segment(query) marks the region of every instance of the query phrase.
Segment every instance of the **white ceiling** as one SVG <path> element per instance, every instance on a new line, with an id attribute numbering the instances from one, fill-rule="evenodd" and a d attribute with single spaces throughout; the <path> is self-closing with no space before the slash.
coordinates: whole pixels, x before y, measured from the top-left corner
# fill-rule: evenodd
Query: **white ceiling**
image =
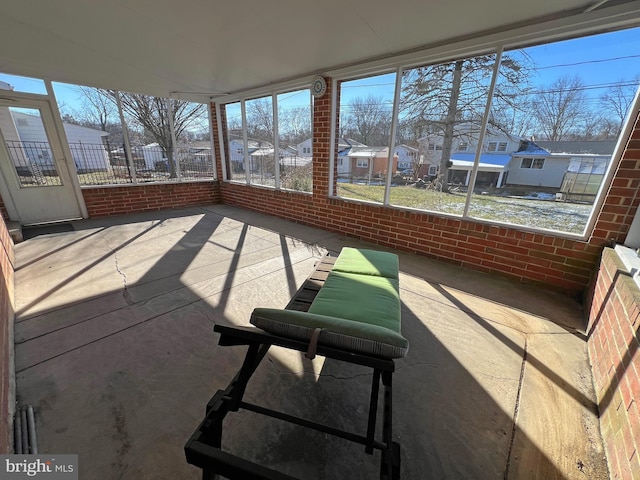
<path id="1" fill-rule="evenodd" d="M 58 81 L 158 95 L 205 100 L 219 92 L 235 92 L 302 77 L 377 58 L 391 56 L 435 43 L 502 28 L 517 23 L 531 23 L 545 17 L 575 14 L 598 2 L 590 0 L 323 0 L 3 0 L 0 4 L 0 72 L 47 78 Z"/>

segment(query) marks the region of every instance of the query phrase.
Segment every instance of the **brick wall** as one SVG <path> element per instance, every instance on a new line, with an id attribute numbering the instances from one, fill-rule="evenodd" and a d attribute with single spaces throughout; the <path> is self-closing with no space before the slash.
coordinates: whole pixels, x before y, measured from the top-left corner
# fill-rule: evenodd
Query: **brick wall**
<path id="1" fill-rule="evenodd" d="M 205 181 L 207 182 L 192 182 L 165 184 L 132 185 L 119 187 L 109 187 L 83 188 L 82 192 L 87 208 L 90 217 L 97 217 L 174 208 L 182 208 L 191 206 L 220 203 L 221 199 L 219 186 L 218 182 Z"/>
<path id="2" fill-rule="evenodd" d="M 14 284 L 13 243 L 10 237 L 4 221 L 0 219 L 0 266 L 1 270 L 0 281 L 0 349 L 2 358 L 0 360 L 0 453 L 12 453 L 12 421 L 15 403 L 13 355 L 13 325 L 14 315 L 13 306 Z"/>
<path id="3" fill-rule="evenodd" d="M 469 268 L 506 276 L 520 282 L 531 282 L 560 289 L 569 295 L 582 297 L 593 275 L 603 247 L 613 241 L 623 242 L 638 205 L 638 187 L 640 183 L 640 128 L 637 124 L 598 218 L 591 238 L 586 241 L 571 240 L 548 234 L 527 232 L 516 228 L 499 227 L 477 222 L 394 208 L 327 198 L 330 142 L 330 92 L 314 103 L 313 184 L 313 195 L 281 191 L 225 182 L 221 186 L 223 202 L 251 209 L 366 240 L 380 245 L 427 256 Z"/>
<path id="4" fill-rule="evenodd" d="M 638 403 L 640 399 L 640 354 L 638 350 L 638 329 L 640 325 L 640 290 L 628 274 L 621 260 L 613 249 L 607 247 L 603 253 L 596 281 L 589 313 L 589 326 L 588 349 L 593 371 L 594 385 L 597 392 L 601 429 L 611 473 L 611 478 L 618 479 L 640 478 L 640 409 Z"/>

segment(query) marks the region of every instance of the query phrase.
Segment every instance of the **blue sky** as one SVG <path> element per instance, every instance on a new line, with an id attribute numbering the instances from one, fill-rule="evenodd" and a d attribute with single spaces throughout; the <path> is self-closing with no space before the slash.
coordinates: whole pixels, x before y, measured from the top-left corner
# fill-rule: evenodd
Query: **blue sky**
<path id="1" fill-rule="evenodd" d="M 586 86 L 606 85 L 622 80 L 631 80 L 640 74 L 640 28 L 625 30 L 547 44 L 523 49 L 532 59 L 536 67 L 536 71 L 531 77 L 532 84 L 541 88 L 549 85 L 564 75 L 581 77 Z M 395 81 L 395 73 L 348 82 L 342 90 L 341 101 L 346 104 L 354 97 L 372 95 L 382 98 L 390 104 L 393 100 L 393 92 Z M 586 94 L 592 98 L 599 97 L 607 87 L 588 89 Z"/>

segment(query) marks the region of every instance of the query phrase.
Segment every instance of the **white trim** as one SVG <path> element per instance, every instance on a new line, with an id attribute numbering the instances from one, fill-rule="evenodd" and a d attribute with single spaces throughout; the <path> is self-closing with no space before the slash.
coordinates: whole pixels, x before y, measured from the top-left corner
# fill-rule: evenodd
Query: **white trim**
<path id="1" fill-rule="evenodd" d="M 240 101 L 241 111 L 241 116 L 243 139 L 243 154 L 245 174 L 245 182 L 248 186 L 250 183 L 250 168 L 249 157 L 248 138 L 245 100 Z"/>
<path id="2" fill-rule="evenodd" d="M 286 80 L 275 85 L 270 84 L 250 89 L 237 91 L 229 94 L 210 97 L 210 101 L 224 104 L 229 103 L 233 103 L 238 101 L 254 99 L 274 94 L 282 94 L 297 90 L 310 89 L 314 78 L 318 74 L 309 74 L 293 80 Z"/>
<path id="3" fill-rule="evenodd" d="M 172 99 L 168 98 L 165 98 L 165 107 L 169 125 L 169 129 L 171 138 L 172 146 L 173 159 L 168 159 L 168 161 L 173 160 L 177 178 L 178 182 L 182 180 L 181 171 L 178 155 L 177 146 L 177 142 L 174 125 L 174 121 L 172 109 L 171 105 Z"/>
<path id="4" fill-rule="evenodd" d="M 83 218 L 89 218 L 88 210 L 81 191 L 79 179 L 76 167 L 70 149 L 69 144 L 61 117 L 57 102 L 53 88 L 52 83 L 49 79 L 44 79 L 45 86 L 48 94 L 47 100 L 49 104 L 52 113 L 54 125 L 57 131 L 58 137 L 60 140 L 65 162 L 73 188 L 73 193 Z"/>
<path id="5" fill-rule="evenodd" d="M 402 81 L 403 68 L 399 66 L 396 72 L 396 78 L 394 96 L 394 102 L 392 112 L 392 118 L 388 154 L 387 175 L 383 201 L 384 206 L 390 204 L 390 188 L 394 172 L 392 172 L 393 162 L 397 146 L 393 147 L 396 141 L 396 134 L 398 121 L 396 120 L 399 115 L 399 109 Z"/>
<path id="6" fill-rule="evenodd" d="M 337 117 L 339 113 L 337 110 L 337 79 L 332 79 L 330 116 L 330 134 L 329 157 L 329 172 L 328 197 L 333 197 L 337 195 L 337 191 L 334 187 L 335 181 L 335 177 L 334 173 L 335 169 L 336 153 L 336 146 L 337 142 L 336 135 L 336 127 Z M 313 144 L 313 139 L 312 142 L 312 150 L 317 151 Z M 312 133 L 315 128 L 312 124 Z"/>
<path id="7" fill-rule="evenodd" d="M 275 190 L 280 190 L 281 183 L 280 174 L 280 153 L 278 121 L 279 121 L 278 115 L 278 111 L 277 94 L 273 92 L 272 97 L 272 112 L 273 130 L 274 160 Z"/>
<path id="8" fill-rule="evenodd" d="M 482 119 L 481 126 L 478 138 L 473 166 L 467 176 L 465 184 L 469 186 L 462 215 L 464 219 L 468 216 L 471 200 L 477 177 L 478 169 L 482 153 L 482 147 L 487 128 L 495 88 L 501 64 L 503 51 L 500 47 L 495 56 L 492 76 L 487 96 L 487 100 L 485 106 L 485 110 Z M 442 179 L 443 184 L 449 182 L 447 178 Z"/>

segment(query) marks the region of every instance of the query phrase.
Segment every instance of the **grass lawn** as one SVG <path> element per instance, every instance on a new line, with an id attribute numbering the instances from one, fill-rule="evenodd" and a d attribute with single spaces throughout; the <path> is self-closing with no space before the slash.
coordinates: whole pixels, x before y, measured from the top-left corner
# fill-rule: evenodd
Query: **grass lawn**
<path id="1" fill-rule="evenodd" d="M 593 205 L 515 198 L 473 194 L 468 215 L 473 218 L 497 221 L 531 227 L 581 234 L 586 226 Z M 390 189 L 390 204 L 436 212 L 461 215 L 463 212 L 467 193 L 443 193 L 422 189 L 417 189 L 410 186 L 397 186 Z M 383 202 L 384 186 L 373 186 L 338 183 L 338 195 L 345 198 L 378 202 Z"/>

